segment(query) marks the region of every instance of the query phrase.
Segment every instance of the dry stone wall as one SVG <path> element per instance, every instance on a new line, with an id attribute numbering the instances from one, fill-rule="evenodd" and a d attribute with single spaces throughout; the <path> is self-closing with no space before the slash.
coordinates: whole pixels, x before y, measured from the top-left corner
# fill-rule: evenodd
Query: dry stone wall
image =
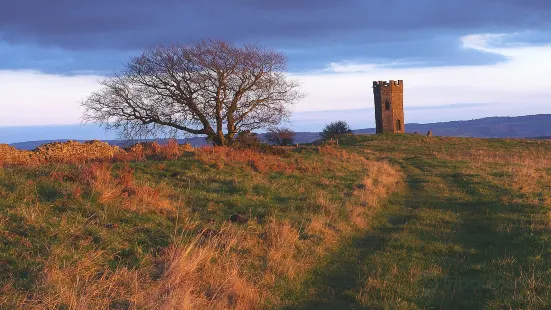
<path id="1" fill-rule="evenodd" d="M 32 162 L 35 157 L 33 152 L 27 151 L 22 151 L 10 146 L 6 144 L 0 144 L 0 165 L 19 164 L 26 164 Z"/>
<path id="2" fill-rule="evenodd" d="M 156 142 L 150 142 L 138 143 L 127 148 L 123 149 L 117 146 L 112 146 L 105 142 L 95 140 L 82 143 L 74 141 L 48 143 L 41 146 L 32 151 L 19 150 L 6 144 L 0 144 L 0 166 L 19 165 L 28 165 L 53 162 L 80 162 L 92 160 L 139 161 L 147 158 L 160 159 L 175 159 L 189 151 L 193 151 L 193 147 L 189 144 L 179 145 L 177 141 L 173 140 L 169 140 L 167 144 L 161 145 Z"/>
<path id="3" fill-rule="evenodd" d="M 43 145 L 32 151 L 19 150 L 6 144 L 0 144 L 0 164 L 5 165 L 14 165 L 29 164 L 47 162 L 69 162 L 99 159 L 111 159 L 123 150 L 116 146 L 112 146 L 107 143 L 99 141 L 90 141 L 83 143 L 72 141 L 66 142 L 56 142 Z"/>

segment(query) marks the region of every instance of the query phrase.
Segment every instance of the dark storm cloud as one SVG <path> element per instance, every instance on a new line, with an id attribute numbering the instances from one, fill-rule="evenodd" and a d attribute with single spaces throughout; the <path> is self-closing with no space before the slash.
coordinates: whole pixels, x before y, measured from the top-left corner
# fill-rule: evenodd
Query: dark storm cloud
<path id="1" fill-rule="evenodd" d="M 296 37 L 322 41 L 327 34 L 337 35 L 342 31 L 366 32 L 365 40 L 381 41 L 389 34 L 401 32 L 412 33 L 419 30 L 452 31 L 464 32 L 479 28 L 498 29 L 509 29 L 523 27 L 540 29 L 548 25 L 551 17 L 551 0 L 469 0 L 458 1 L 424 0 L 389 0 L 383 1 L 335 0 L 302 1 L 294 0 L 272 1 L 244 0 L 207 0 L 203 1 L 179 0 L 18 0 L 4 3 L 0 12 L 0 28 L 7 40 L 17 42 L 35 40 L 44 43 L 73 48 L 86 47 L 135 48 L 165 40 L 178 41 L 210 36 L 233 40 L 244 38 L 251 40 L 291 40 Z"/>
<path id="2" fill-rule="evenodd" d="M 487 55 L 481 52 L 463 50 L 456 39 L 462 35 L 481 32 L 546 31 L 551 25 L 551 0 L 467 0 L 459 1 L 425 0 L 388 0 L 384 1 L 338 0 L 301 1 L 297 0 L 264 1 L 252 0 L 63 0 L 3 0 L 0 11 L 0 41 L 12 45 L 51 49 L 60 48 L 77 60 L 94 50 L 116 59 L 125 53 L 138 51 L 146 47 L 162 43 L 183 43 L 204 38 L 222 39 L 237 42 L 249 42 L 266 44 L 289 52 L 291 59 L 303 60 L 299 66 L 309 67 L 308 63 L 320 64 L 345 58 L 430 60 L 435 65 L 492 63 L 503 60 L 499 55 Z M 75 66 L 81 69 L 98 69 L 93 63 L 88 68 L 83 64 Z"/>

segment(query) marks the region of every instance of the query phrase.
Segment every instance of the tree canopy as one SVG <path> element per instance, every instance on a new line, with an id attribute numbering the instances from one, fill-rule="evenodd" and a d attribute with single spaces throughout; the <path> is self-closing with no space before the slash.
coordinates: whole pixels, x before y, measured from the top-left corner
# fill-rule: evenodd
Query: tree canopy
<path id="1" fill-rule="evenodd" d="M 328 140 L 326 139 L 336 138 L 341 135 L 345 134 L 349 134 L 352 133 L 352 132 L 348 124 L 344 121 L 337 121 L 329 124 L 325 126 L 321 134 L 322 138 Z"/>
<path id="2" fill-rule="evenodd" d="M 221 41 L 204 41 L 191 45 L 160 46 L 146 51 L 139 57 L 132 58 L 122 71 L 101 81 L 102 88 L 88 97 L 82 104 L 85 110 L 84 119 L 118 131 L 122 136 L 132 138 L 156 135 L 160 133 L 174 135 L 180 133 L 204 135 L 216 145 L 227 145 L 232 143 L 238 133 L 274 126 L 287 119 L 290 114 L 290 107 L 302 96 L 298 89 L 298 83 L 286 76 L 286 60 L 285 55 L 263 47 L 254 45 L 235 46 Z"/>

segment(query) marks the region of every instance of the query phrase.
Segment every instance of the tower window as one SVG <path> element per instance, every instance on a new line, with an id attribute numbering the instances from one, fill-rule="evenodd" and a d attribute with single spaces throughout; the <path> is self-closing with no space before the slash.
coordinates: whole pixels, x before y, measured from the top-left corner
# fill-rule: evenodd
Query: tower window
<path id="1" fill-rule="evenodd" d="M 385 110 L 390 110 L 391 106 L 390 102 L 388 101 L 386 101 L 385 104 Z"/>
<path id="2" fill-rule="evenodd" d="M 397 131 L 401 131 L 402 129 L 401 121 L 399 120 L 397 120 L 396 123 L 396 127 Z"/>

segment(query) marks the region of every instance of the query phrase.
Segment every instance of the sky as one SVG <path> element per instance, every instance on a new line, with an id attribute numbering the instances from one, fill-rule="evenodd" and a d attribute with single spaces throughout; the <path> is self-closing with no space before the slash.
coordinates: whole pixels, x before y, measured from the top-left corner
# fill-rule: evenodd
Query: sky
<path id="1" fill-rule="evenodd" d="M 81 125 L 82 112 L 79 103 L 99 87 L 98 81 L 120 69 L 131 57 L 139 55 L 144 49 L 161 44 L 184 44 L 203 39 L 221 39 L 237 44 L 252 43 L 274 48 L 288 56 L 289 77 L 299 80 L 306 97 L 294 106 L 290 127 L 302 131 L 317 131 L 330 121 L 345 120 L 354 128 L 374 127 L 372 80 L 404 80 L 405 122 L 425 123 L 443 121 L 473 119 L 490 116 L 509 116 L 550 113 L 551 93 L 551 0 L 471 0 L 453 1 L 419 0 L 326 0 L 308 1 L 206 0 L 202 1 L 180 0 L 19 0 L 2 3 L 0 14 L 0 143 L 34 140 L 72 138 L 113 138 L 114 133 L 106 133 L 92 125 Z"/>

